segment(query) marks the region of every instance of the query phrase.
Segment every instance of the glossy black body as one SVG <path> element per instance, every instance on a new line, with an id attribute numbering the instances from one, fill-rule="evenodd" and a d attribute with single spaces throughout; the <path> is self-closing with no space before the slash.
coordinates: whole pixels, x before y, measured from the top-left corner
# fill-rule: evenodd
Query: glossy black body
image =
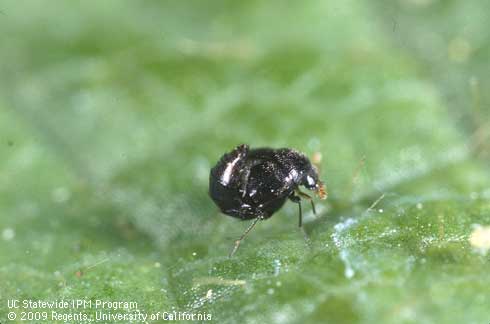
<path id="1" fill-rule="evenodd" d="M 243 144 L 238 146 L 230 152 L 223 155 L 216 165 L 210 171 L 209 194 L 210 196 L 223 213 L 244 220 L 258 218 L 265 219 L 270 217 L 283 206 L 288 198 L 298 203 L 299 197 L 295 195 L 295 191 L 300 185 L 312 190 L 318 190 L 321 186 L 316 169 L 304 154 L 288 148 L 273 149 L 269 148 L 262 148 L 250 149 L 248 145 Z"/>

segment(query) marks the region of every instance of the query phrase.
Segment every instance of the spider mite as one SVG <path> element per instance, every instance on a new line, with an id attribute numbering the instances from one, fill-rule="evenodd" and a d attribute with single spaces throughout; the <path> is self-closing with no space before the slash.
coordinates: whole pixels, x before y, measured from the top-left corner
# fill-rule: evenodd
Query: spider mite
<path id="1" fill-rule="evenodd" d="M 209 195 L 224 214 L 244 220 L 254 220 L 239 239 L 235 241 L 230 257 L 236 252 L 241 242 L 245 237 L 259 221 L 270 217 L 283 206 L 287 199 L 297 203 L 299 207 L 299 227 L 302 227 L 302 217 L 301 198 L 309 200 L 312 205 L 313 212 L 316 213 L 312 197 L 300 191 L 299 187 L 303 186 L 308 189 L 315 191 L 321 199 L 326 199 L 327 195 L 324 184 L 320 181 L 317 169 L 304 154 L 289 148 L 272 149 L 268 148 L 259 148 L 251 149 L 246 143 L 238 146 L 229 153 L 225 153 L 210 172 Z"/>

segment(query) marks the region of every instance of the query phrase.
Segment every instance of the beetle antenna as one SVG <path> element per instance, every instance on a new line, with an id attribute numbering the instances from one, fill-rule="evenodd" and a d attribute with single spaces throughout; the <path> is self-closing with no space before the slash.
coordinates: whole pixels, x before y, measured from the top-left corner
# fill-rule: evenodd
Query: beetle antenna
<path id="1" fill-rule="evenodd" d="M 319 152 L 315 152 L 312 157 L 312 163 L 315 167 L 316 168 L 318 173 L 320 174 L 321 173 L 321 169 L 320 165 L 322 158 L 322 154 Z"/>
<path id="2" fill-rule="evenodd" d="M 235 244 L 232 250 L 229 255 L 230 258 L 235 254 L 239 247 L 241 242 L 246 236 L 255 226 L 258 222 L 260 220 L 262 220 L 262 217 L 258 217 L 254 219 L 254 220 L 240 237 L 240 238 L 235 241 Z"/>

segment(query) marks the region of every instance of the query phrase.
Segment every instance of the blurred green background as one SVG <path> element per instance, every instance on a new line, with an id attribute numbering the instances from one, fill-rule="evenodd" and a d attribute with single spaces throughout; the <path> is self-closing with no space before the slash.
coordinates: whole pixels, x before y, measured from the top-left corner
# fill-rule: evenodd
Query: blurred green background
<path id="1" fill-rule="evenodd" d="M 490 93 L 490 1 L 399 0 L 395 1 L 251 1 L 0 1 L 0 322 L 7 322 L 7 299 L 91 299 L 136 301 L 141 312 L 178 311 L 209 313 L 217 323 L 489 323 L 490 279 L 486 224 L 490 226 Z M 305 229 L 312 241 L 308 246 L 297 226 L 297 206 L 291 203 L 252 232 L 233 259 L 227 257 L 232 243 L 248 224 L 220 214 L 207 195 L 209 170 L 220 156 L 238 144 L 295 148 L 308 154 L 322 153 L 321 171 L 330 195 L 327 201 L 318 202 L 316 217 L 305 203 Z"/>

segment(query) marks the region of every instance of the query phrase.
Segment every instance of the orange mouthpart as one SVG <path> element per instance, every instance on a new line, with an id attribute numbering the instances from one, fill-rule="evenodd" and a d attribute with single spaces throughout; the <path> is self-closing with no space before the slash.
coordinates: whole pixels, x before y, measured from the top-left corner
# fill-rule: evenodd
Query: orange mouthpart
<path id="1" fill-rule="evenodd" d="M 322 183 L 320 183 L 318 187 L 316 192 L 320 199 L 322 199 L 322 200 L 326 199 L 328 194 L 327 193 L 325 185 Z"/>

